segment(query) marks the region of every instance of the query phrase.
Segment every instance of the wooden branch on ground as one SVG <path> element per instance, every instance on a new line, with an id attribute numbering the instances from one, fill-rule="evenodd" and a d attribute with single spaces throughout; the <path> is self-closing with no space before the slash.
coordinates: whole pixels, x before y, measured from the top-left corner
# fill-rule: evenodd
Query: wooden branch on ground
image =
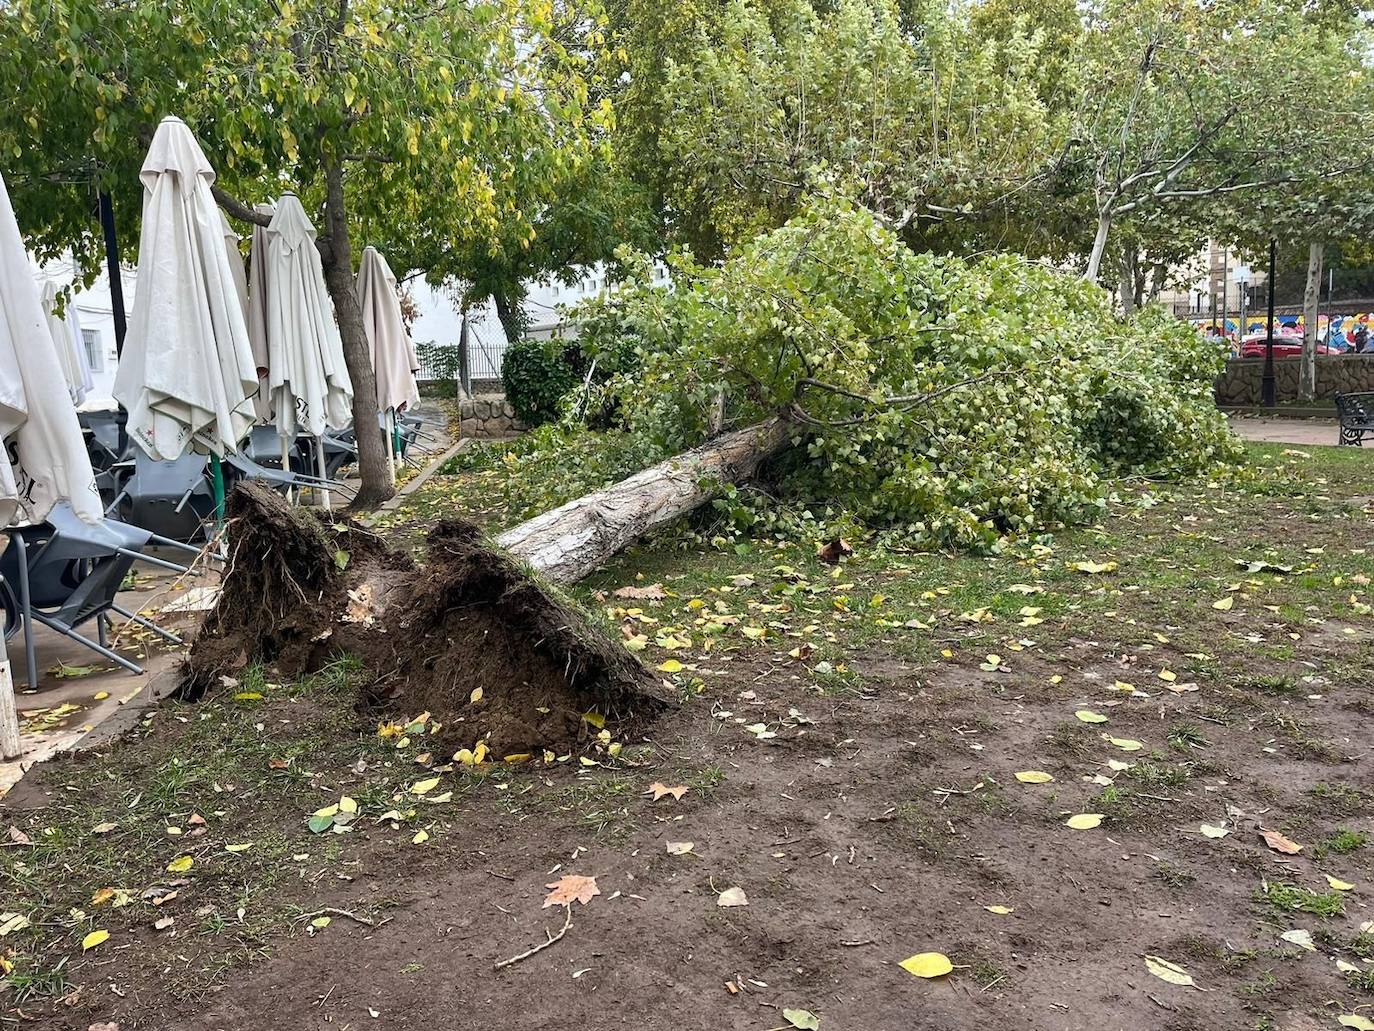
<path id="1" fill-rule="evenodd" d="M 571 926 L 571 904 L 566 904 L 565 908 L 566 918 L 563 926 L 555 936 L 546 931 L 547 941 L 536 946 L 524 952 L 505 960 L 499 961 L 494 964 L 494 969 L 501 969 L 519 962 L 532 956 L 561 940 Z"/>

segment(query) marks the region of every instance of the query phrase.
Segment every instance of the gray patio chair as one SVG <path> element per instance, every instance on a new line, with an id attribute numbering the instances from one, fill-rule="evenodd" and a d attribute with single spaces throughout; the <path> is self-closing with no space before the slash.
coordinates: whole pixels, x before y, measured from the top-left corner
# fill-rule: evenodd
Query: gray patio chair
<path id="1" fill-rule="evenodd" d="M 134 563 L 139 561 L 182 574 L 188 568 L 148 554 L 145 549 L 153 543 L 195 552 L 194 548 L 108 518 L 98 525 L 85 524 L 64 502 L 56 505 L 45 523 L 9 529 L 10 542 L 0 560 L 0 579 L 7 588 L 6 634 L 23 627 L 30 686 L 37 688 L 38 672 L 32 629 L 35 621 L 72 639 L 133 673 L 143 674 L 143 668 L 108 647 L 107 628 L 111 611 L 144 627 L 168 641 L 179 645 L 181 638 L 117 603 L 116 597 Z M 77 628 L 95 620 L 98 639 L 92 640 Z M 17 618 L 10 616 L 10 608 L 17 608 Z"/>
<path id="2" fill-rule="evenodd" d="M 123 522 L 180 542 L 202 539 L 206 534 L 205 528 L 215 515 L 213 489 L 206 475 L 206 458 L 189 452 L 174 461 L 158 461 L 136 447 L 133 459 L 123 467 L 132 471 L 125 476 L 120 491 L 106 509 L 106 514 L 114 516 Z"/>

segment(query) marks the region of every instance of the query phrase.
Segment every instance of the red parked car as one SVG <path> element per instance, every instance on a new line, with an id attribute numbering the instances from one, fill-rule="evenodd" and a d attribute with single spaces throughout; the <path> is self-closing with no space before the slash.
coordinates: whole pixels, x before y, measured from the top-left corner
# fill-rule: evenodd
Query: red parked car
<path id="1" fill-rule="evenodd" d="M 1300 334 L 1275 332 L 1273 351 L 1275 358 L 1301 357 L 1303 340 Z M 1266 333 L 1258 333 L 1243 337 L 1239 351 L 1239 358 L 1265 358 L 1267 338 Z M 1324 341 L 1317 341 L 1314 353 L 1321 354 L 1334 353 Z"/>

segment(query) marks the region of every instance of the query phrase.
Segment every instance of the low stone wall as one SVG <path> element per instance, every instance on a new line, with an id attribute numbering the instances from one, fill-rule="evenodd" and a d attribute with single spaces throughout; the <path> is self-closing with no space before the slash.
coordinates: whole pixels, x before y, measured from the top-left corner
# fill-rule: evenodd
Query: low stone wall
<path id="1" fill-rule="evenodd" d="M 497 439 L 509 437 L 524 432 L 527 428 L 516 416 L 513 408 L 502 395 L 480 395 L 460 402 L 460 436 L 478 439 Z"/>
<path id="2" fill-rule="evenodd" d="M 1374 391 L 1374 353 L 1355 355 L 1317 355 L 1316 360 L 1316 399 L 1330 400 L 1338 393 L 1361 391 Z M 1215 386 L 1217 403 L 1224 406 L 1261 404 L 1264 358 L 1230 359 Z M 1296 401 L 1300 358 L 1275 358 L 1276 397 L 1279 402 Z"/>

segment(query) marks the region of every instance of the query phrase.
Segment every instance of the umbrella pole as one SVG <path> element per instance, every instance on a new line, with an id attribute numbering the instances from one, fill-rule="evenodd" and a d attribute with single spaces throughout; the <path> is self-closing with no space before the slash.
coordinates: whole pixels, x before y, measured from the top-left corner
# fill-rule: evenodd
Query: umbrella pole
<path id="1" fill-rule="evenodd" d="M 320 480 L 327 480 L 324 444 L 322 435 L 316 437 L 317 472 Z M 322 489 L 321 493 L 324 510 L 331 510 L 331 503 L 330 492 L 326 489 Z"/>
<path id="2" fill-rule="evenodd" d="M 281 467 L 284 474 L 291 474 L 290 455 L 290 449 L 291 445 L 287 438 L 283 436 L 279 437 L 281 452 Z M 288 485 L 287 490 L 287 496 L 289 502 L 293 500 L 293 490 Z"/>
<path id="3" fill-rule="evenodd" d="M 0 630 L 0 758 L 8 760 L 18 758 L 20 754 L 20 731 L 10 663 L 7 656 L 3 630 Z"/>
<path id="4" fill-rule="evenodd" d="M 217 531 L 223 528 L 225 512 L 225 492 L 223 472 L 220 458 L 218 454 L 212 452 L 210 456 L 214 505 L 214 514 Z"/>

